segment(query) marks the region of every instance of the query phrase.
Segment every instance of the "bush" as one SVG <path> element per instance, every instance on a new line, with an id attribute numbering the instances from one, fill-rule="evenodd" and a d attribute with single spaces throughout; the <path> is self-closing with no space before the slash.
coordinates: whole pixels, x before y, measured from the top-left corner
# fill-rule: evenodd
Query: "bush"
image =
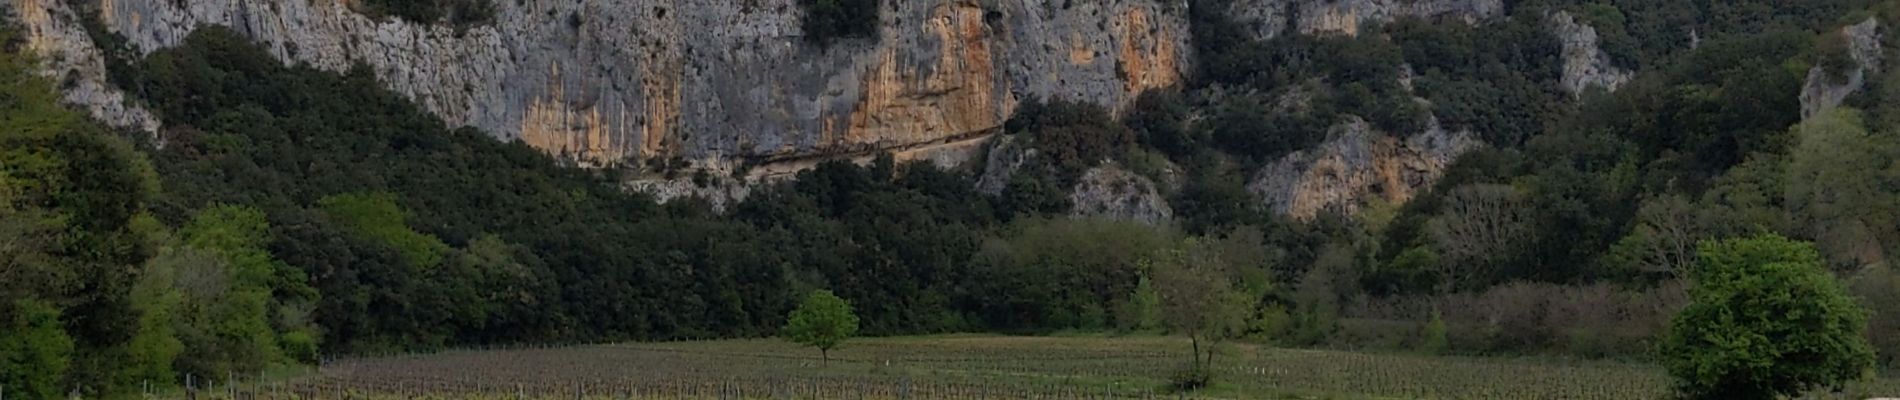
<path id="1" fill-rule="evenodd" d="M 1207 368 L 1194 364 L 1176 370 L 1170 377 L 1170 386 L 1175 389 L 1183 391 L 1190 391 L 1200 389 L 1206 387 L 1211 381 L 1211 371 Z"/>
<path id="2" fill-rule="evenodd" d="M 1181 94 L 1173 91 L 1145 91 L 1138 97 L 1124 120 L 1125 124 L 1135 132 L 1139 143 L 1172 156 L 1181 156 L 1189 154 L 1203 145 L 1204 140 L 1199 139 L 1189 128 L 1187 123 L 1192 111 Z"/>
<path id="3" fill-rule="evenodd" d="M 60 311 L 48 302 L 31 299 L 19 299 L 14 301 L 11 321 L 0 321 L 0 353 L 7 355 L 0 358 L 0 385 L 8 390 L 7 394 L 29 398 L 57 398 L 60 393 L 60 384 L 71 364 L 71 357 L 74 351 L 74 341 L 60 327 Z"/>
<path id="4" fill-rule="evenodd" d="M 1851 290 L 1864 306 L 1872 312 L 1869 328 L 1866 333 L 1867 339 L 1877 352 L 1878 360 L 1882 365 L 1890 367 L 1900 366 L 1900 276 L 1896 275 L 1891 266 L 1875 266 L 1862 272 L 1853 278 Z"/>
<path id="5" fill-rule="evenodd" d="M 1423 351 L 1433 339 L 1433 317 L 1443 323 L 1445 340 L 1441 352 L 1511 354 L 1566 354 L 1587 357 L 1633 358 L 1646 356 L 1672 315 L 1687 301 L 1681 283 L 1672 281 L 1639 291 L 1620 288 L 1609 284 L 1574 286 L 1539 283 L 1515 283 L 1494 287 L 1484 291 L 1434 296 L 1400 296 L 1355 303 L 1346 312 L 1345 331 L 1329 339 L 1332 345 L 1384 348 L 1393 348 L 1389 330 L 1405 329 L 1407 349 Z"/>
<path id="6" fill-rule="evenodd" d="M 1422 353 L 1429 354 L 1438 354 L 1446 350 L 1448 346 L 1448 328 L 1445 322 L 1438 313 L 1434 312 L 1421 331 L 1420 340 L 1417 346 L 1417 350 Z"/>
<path id="7" fill-rule="evenodd" d="M 1685 397 L 1703 399 L 1771 399 L 1783 396 L 1797 396 L 1811 390 L 1840 387 L 1867 375 L 1875 358 L 1863 335 L 1867 328 L 1867 314 L 1824 268 L 1814 245 L 1769 234 L 1752 238 L 1703 243 L 1700 247 L 1701 262 L 1691 275 L 1697 285 L 1690 290 L 1693 302 L 1674 319 L 1660 350 L 1666 367 L 1679 381 L 1679 389 Z"/>
<path id="8" fill-rule="evenodd" d="M 1005 124 L 1005 130 L 1010 133 L 1030 135 L 1030 143 L 1056 170 L 1057 182 L 1065 187 L 1072 184 L 1084 171 L 1104 161 L 1122 157 L 1135 143 L 1135 132 L 1117 122 L 1101 105 L 1083 101 L 1055 99 L 1046 102 L 1036 98 L 1030 98 L 1021 104 L 1014 115 Z"/>
<path id="9" fill-rule="evenodd" d="M 879 22 L 880 2 L 876 0 L 801 0 L 797 3 L 803 8 L 805 13 L 802 25 L 807 40 L 826 45 L 839 38 L 867 38 L 875 36 Z"/>

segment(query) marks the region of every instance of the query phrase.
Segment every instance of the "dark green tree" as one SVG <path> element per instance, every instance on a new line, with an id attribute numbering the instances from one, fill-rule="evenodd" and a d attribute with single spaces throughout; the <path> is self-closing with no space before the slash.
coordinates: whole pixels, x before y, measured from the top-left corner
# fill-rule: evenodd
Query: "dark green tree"
<path id="1" fill-rule="evenodd" d="M 838 38 L 865 38 L 872 37 L 876 34 L 879 22 L 880 0 L 798 0 L 805 13 L 802 25 L 807 39 L 825 46 Z"/>
<path id="2" fill-rule="evenodd" d="M 63 392 L 61 385 L 70 365 L 75 343 L 61 328 L 59 310 L 46 302 L 28 299 L 14 301 L 14 315 L 11 321 L 0 321 L 5 323 L 0 330 L 0 386 L 8 390 L 6 396 L 32 399 L 58 399 Z"/>

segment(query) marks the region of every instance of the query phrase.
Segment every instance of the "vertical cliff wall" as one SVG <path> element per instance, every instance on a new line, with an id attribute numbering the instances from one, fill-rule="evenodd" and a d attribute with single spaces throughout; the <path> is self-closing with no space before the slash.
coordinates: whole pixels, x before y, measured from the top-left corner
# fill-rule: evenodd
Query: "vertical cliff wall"
<path id="1" fill-rule="evenodd" d="M 1232 0 L 1229 11 L 1236 21 L 1248 25 L 1258 39 L 1269 39 L 1290 31 L 1302 34 L 1334 34 L 1357 35 L 1364 26 L 1406 17 L 1459 19 L 1471 24 L 1501 14 L 1504 10 L 1503 0 Z"/>
<path id="2" fill-rule="evenodd" d="M 797 0 L 497 0 L 494 22 L 466 29 L 363 16 L 346 0 L 0 0 L 21 18 L 31 46 L 45 56 L 44 73 L 67 83 L 66 100 L 115 125 L 156 132 L 164 123 L 108 84 L 101 52 L 87 34 L 75 3 L 96 10 L 104 28 L 125 36 L 138 53 L 175 46 L 204 26 L 227 26 L 285 61 L 338 71 L 364 64 L 390 87 L 453 124 L 479 127 L 504 140 L 517 140 L 583 165 L 598 166 L 679 160 L 723 177 L 743 163 L 754 180 L 785 176 L 833 158 L 865 160 L 880 152 L 952 166 L 980 153 L 988 138 L 1028 95 L 1093 101 L 1119 111 L 1142 91 L 1181 83 L 1193 66 L 1185 0 L 885 0 L 875 39 L 850 39 L 819 47 L 803 37 Z M 1439 133 L 1405 140 L 1362 133 L 1337 135 L 1320 148 L 1292 155 L 1255 176 L 1253 187 L 1277 211 L 1304 217 L 1327 209 L 1348 211 L 1372 195 L 1402 201 L 1469 146 L 1468 133 Z M 1503 0 L 1234 0 L 1229 11 L 1264 39 L 1286 33 L 1355 35 L 1370 24 L 1407 16 L 1474 22 L 1504 14 Z M 1596 47 L 1594 31 L 1561 13 L 1552 20 L 1552 31 L 1565 40 L 1565 86 L 1574 92 L 1588 86 L 1616 87 L 1628 74 L 1612 67 Z M 633 189 L 673 196 L 744 197 L 745 185 L 704 187 L 656 180 L 630 183 Z"/>
<path id="3" fill-rule="evenodd" d="M 365 63 L 391 87 L 456 125 L 470 125 L 591 165 L 676 157 L 717 169 L 741 159 L 765 161 L 902 149 L 920 155 L 932 144 L 960 142 L 1000 126 L 1019 98 L 1030 95 L 1076 97 L 1119 108 L 1141 90 L 1178 83 L 1191 65 L 1184 9 L 1150 0 L 1058 1 L 924 0 L 886 2 L 877 40 L 845 40 L 823 48 L 803 39 L 795 0 L 696 1 L 638 0 L 499 0 L 495 23 L 461 32 L 442 26 L 373 19 L 352 11 L 347 0 L 95 0 L 105 27 L 124 36 L 142 53 L 174 46 L 202 25 L 224 25 L 262 44 L 282 60 L 336 71 Z M 24 18 L 33 47 L 53 56 L 46 73 L 81 83 L 66 99 L 115 124 L 153 130 L 159 123 L 104 83 L 103 65 L 67 0 L 6 0 Z"/>

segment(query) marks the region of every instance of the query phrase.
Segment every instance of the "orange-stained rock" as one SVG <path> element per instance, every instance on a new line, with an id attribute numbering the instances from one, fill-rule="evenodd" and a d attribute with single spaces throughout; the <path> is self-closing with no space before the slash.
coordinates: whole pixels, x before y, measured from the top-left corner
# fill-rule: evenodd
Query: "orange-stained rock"
<path id="1" fill-rule="evenodd" d="M 1178 57 L 1180 42 L 1170 31 L 1157 29 L 1146 11 L 1141 8 L 1130 8 L 1117 19 L 1115 25 L 1122 40 L 1116 65 L 1125 83 L 1125 99 L 1131 100 L 1145 90 L 1167 87 L 1180 83 L 1183 70 Z"/>
<path id="2" fill-rule="evenodd" d="M 863 78 L 863 94 L 851 117 L 851 122 L 838 146 L 846 148 L 865 145 L 887 147 L 931 141 L 1001 126 L 1003 118 L 993 90 L 996 84 L 990 29 L 984 24 L 984 10 L 968 2 L 950 2 L 935 7 L 925 25 L 926 31 L 937 36 L 940 55 L 931 70 L 920 70 L 914 60 L 900 58 L 898 49 L 886 46 L 879 49 L 874 71 Z"/>

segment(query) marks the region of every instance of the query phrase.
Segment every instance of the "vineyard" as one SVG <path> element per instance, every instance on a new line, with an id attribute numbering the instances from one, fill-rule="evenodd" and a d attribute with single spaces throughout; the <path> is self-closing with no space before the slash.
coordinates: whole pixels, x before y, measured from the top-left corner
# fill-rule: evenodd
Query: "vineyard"
<path id="1" fill-rule="evenodd" d="M 745 340 L 584 346 L 559 348 L 465 351 L 336 361 L 300 376 L 251 383 L 237 377 L 230 382 L 208 382 L 188 395 L 198 398 L 388 399 L 413 398 L 560 399 L 1000 399 L 1349 398 L 1641 399 L 1666 397 L 1670 382 L 1660 367 L 1630 363 L 1451 357 L 1269 348 L 1235 344 L 1219 355 L 1220 374 L 1215 387 L 1186 396 L 1165 389 L 1166 379 L 1181 364 L 1188 342 L 1171 338 L 1099 338 L 940 336 L 857 340 L 834 352 L 829 364 L 822 365 L 816 352 L 775 340 Z M 1900 394 L 1900 380 L 1885 376 L 1839 393 L 1820 393 L 1814 398 L 1864 398 L 1871 394 Z"/>

